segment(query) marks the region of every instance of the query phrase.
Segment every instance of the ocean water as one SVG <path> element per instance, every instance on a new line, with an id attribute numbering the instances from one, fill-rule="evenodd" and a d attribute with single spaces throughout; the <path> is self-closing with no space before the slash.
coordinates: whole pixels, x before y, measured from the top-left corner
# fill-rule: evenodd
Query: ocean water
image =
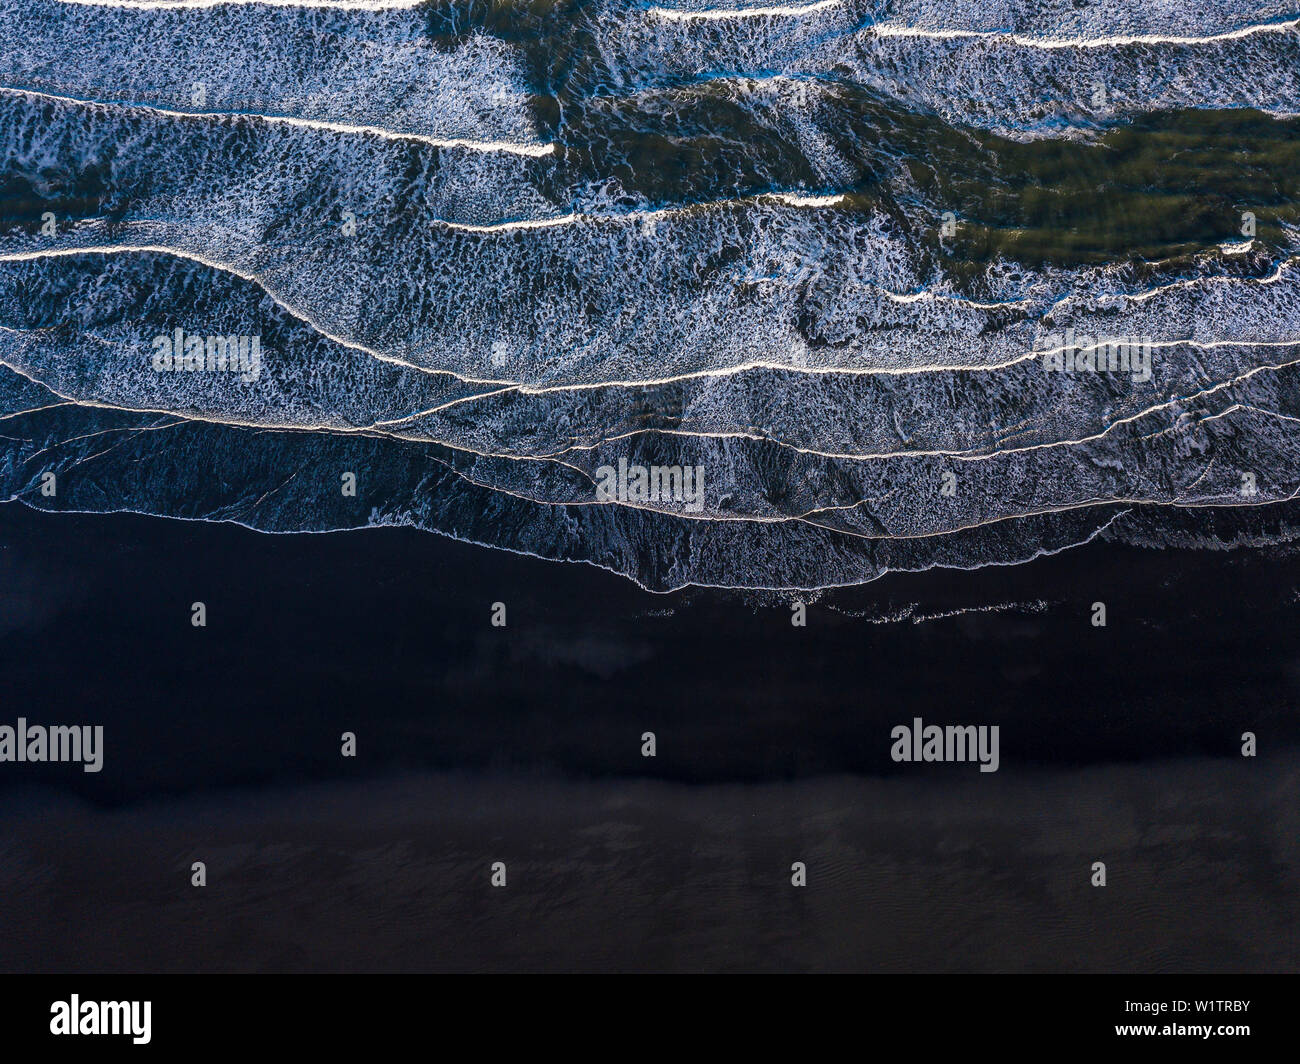
<path id="1" fill-rule="evenodd" d="M 114 740 L 102 775 L 30 767 L 0 782 L 7 827 L 0 848 L 0 969 L 470 969 L 1274 970 L 1296 968 L 1295 786 L 1300 425 L 1300 16 L 1280 1 L 754 0 L 0 0 L 0 675 L 28 715 L 102 718 Z M 889 727 L 917 717 L 999 723 L 1005 766 L 972 779 L 890 761 Z M 525 889 L 497 910 L 471 887 L 496 852 L 509 852 Z M 225 889 L 199 914 L 182 873 L 202 850 Z M 827 893 L 778 897 L 802 852 Z M 1113 854 L 1110 894 L 1085 887 L 1098 854 Z M 1238 924 L 1207 929 L 1220 898 L 1236 898 Z M 357 763 L 338 758 L 339 734 L 363 736 Z M 1238 756 L 1246 730 L 1263 736 L 1258 762 Z M 647 728 L 664 743 L 652 764 L 637 749 Z M 210 629 L 189 626 L 191 602 L 208 604 Z M 808 628 L 790 626 L 792 599 L 808 607 Z M 508 628 L 489 625 L 492 603 L 509 605 Z"/>
<path id="2" fill-rule="evenodd" d="M 819 588 L 869 581 L 891 570 L 1017 562 L 1099 537 L 1127 542 L 1288 541 L 1296 489 L 1297 201 L 1300 32 L 1278 5 L 875 5 L 845 2 L 749 8 L 596 4 L 83 3 L 43 0 L 0 10 L 5 37 L 42 46 L 7 49 L 0 68 L 0 322 L 7 495 L 46 508 L 202 517 L 287 532 L 403 523 L 504 549 L 604 565 L 647 587 Z M 158 371 L 154 342 L 181 334 L 259 338 L 258 373 Z M 700 468 L 700 500 L 598 493 L 600 470 L 621 466 Z M 1053 372 L 1044 353 L 1112 351 L 1145 351 L 1140 368 Z M 331 484 L 364 462 L 356 496 L 332 498 Z"/>

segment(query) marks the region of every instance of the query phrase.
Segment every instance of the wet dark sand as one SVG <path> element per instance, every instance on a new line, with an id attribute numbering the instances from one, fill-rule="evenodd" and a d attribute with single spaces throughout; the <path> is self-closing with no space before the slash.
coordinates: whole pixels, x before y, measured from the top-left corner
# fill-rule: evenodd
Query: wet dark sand
<path id="1" fill-rule="evenodd" d="M 1294 622 L 1300 561 L 1251 553 L 1160 553 L 1098 545 L 1016 568 L 899 576 L 811 603 L 807 629 L 791 628 L 789 607 L 706 591 L 652 597 L 610 573 L 495 553 L 400 529 L 292 537 L 131 516 L 49 515 L 0 506 L 7 719 L 105 725 L 105 770 L 6 764 L 0 774 L 0 970 L 422 969 L 1295 970 L 1300 650 Z M 893 765 L 888 730 L 913 719 L 1001 726 L 1001 767 Z M 925 615 L 1010 602 L 1045 606 L 876 625 L 849 613 Z M 1239 757 L 1243 730 L 1259 734 L 1260 757 Z M 359 757 L 339 757 L 341 731 L 357 732 Z M 190 627 L 190 602 L 207 602 L 209 627 Z M 189 886 L 191 861 L 207 861 L 209 886 Z M 507 862 L 507 888 L 487 885 L 493 860 Z M 490 603 L 507 602 L 508 627 L 489 626 Z M 1093 600 L 1108 602 L 1107 628 L 1088 623 Z M 1107 862 L 1108 886 L 1089 886 L 1092 861 Z M 659 756 L 640 757 L 640 735 L 655 730 Z M 808 887 L 789 885 L 794 860 L 808 864 Z"/>

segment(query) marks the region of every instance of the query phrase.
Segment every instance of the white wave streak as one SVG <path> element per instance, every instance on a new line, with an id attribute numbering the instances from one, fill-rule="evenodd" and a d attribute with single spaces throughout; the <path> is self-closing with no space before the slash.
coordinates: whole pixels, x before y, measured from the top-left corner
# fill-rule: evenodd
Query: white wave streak
<path id="1" fill-rule="evenodd" d="M 982 31 L 951 29 L 931 30 L 908 26 L 876 25 L 871 29 L 878 37 L 917 38 L 942 40 L 965 39 L 1007 40 L 1023 47 L 1054 49 L 1108 48 L 1129 45 L 1172 45 L 1193 46 L 1246 38 L 1264 34 L 1282 34 L 1294 31 L 1300 24 L 1300 18 L 1287 21 L 1254 25 L 1207 36 L 1186 36 L 1143 34 L 1092 38 L 1038 38 L 996 31 Z"/>
<path id="2" fill-rule="evenodd" d="M 909 617 L 913 625 L 931 621 L 948 619 L 959 616 L 981 613 L 997 613 L 1010 611 L 1020 613 L 1043 613 L 1050 605 L 1045 599 L 1032 602 L 1009 602 L 983 606 L 958 608 L 930 614 L 914 614 Z"/>
<path id="3" fill-rule="evenodd" d="M 1250 283 L 1263 286 L 1278 283 L 1297 260 L 1294 255 L 1278 264 L 1273 273 L 1265 277 L 1258 278 L 1227 276 L 1207 276 L 1188 278 L 1155 287 L 1141 293 L 1131 294 L 1116 293 L 1113 298 L 1137 302 L 1143 302 L 1166 292 L 1182 288 L 1190 288 L 1209 283 Z M 1220 250 L 1227 254 L 1236 254 L 1248 249 L 1240 248 L 1232 251 L 1228 245 L 1220 245 Z"/>
<path id="4" fill-rule="evenodd" d="M 656 7 L 649 8 L 650 14 L 668 21 L 702 21 L 757 17 L 798 17 L 841 6 L 843 0 L 817 0 L 817 2 L 804 5 L 784 5 L 728 9 L 685 10 Z"/>
<path id="5" fill-rule="evenodd" d="M 194 119 L 213 118 L 236 118 L 346 134 L 375 136 L 387 140 L 420 142 L 439 149 L 461 148 L 481 152 L 503 152 L 532 157 L 551 155 L 555 149 L 554 143 L 530 144 L 502 141 L 483 141 L 460 138 L 436 138 L 421 134 L 395 131 L 375 126 L 245 112 L 222 112 L 210 111 L 192 112 L 172 110 L 144 104 L 89 100 L 52 94 L 24 88 L 0 86 L 0 94 L 18 95 L 84 107 L 110 107 L 143 112 L 170 118 Z"/>
<path id="6" fill-rule="evenodd" d="M 437 224 L 450 229 L 479 233 L 491 233 L 516 230 L 537 229 L 568 225 L 588 216 L 571 213 L 566 215 L 536 220 L 523 220 L 483 225 L 453 222 L 439 219 Z"/>
<path id="7" fill-rule="evenodd" d="M 415 9 L 428 0 L 59 0 L 59 2 L 76 6 L 102 7 L 141 10 L 164 9 L 204 9 L 241 6 L 356 11 L 382 11 Z"/>
<path id="8" fill-rule="evenodd" d="M 219 270 L 256 285 L 278 306 L 292 317 L 304 323 L 324 338 L 349 349 L 378 360 L 430 375 L 448 376 L 467 384 L 480 385 L 507 385 L 511 382 L 472 378 L 447 370 L 425 367 L 375 350 L 330 331 L 304 311 L 293 306 L 270 287 L 264 279 L 228 263 L 187 251 L 162 245 L 125 245 L 96 245 L 48 249 L 0 254 L 0 263 L 30 262 L 86 255 L 161 254 L 194 262 L 211 269 Z"/>
<path id="9" fill-rule="evenodd" d="M 905 294 L 897 293 L 872 285 L 885 298 L 892 302 L 905 305 L 926 302 L 935 302 L 942 301 L 981 310 L 991 310 L 1028 307 L 1031 301 L 1027 299 L 987 302 L 974 300 L 946 293 L 923 291 Z"/>
<path id="10" fill-rule="evenodd" d="M 790 207 L 815 208 L 838 206 L 848 199 L 844 194 L 809 196 L 791 193 L 764 193 L 749 199 L 720 200 L 709 203 L 650 210 L 638 210 L 612 214 L 597 214 L 574 212 L 549 218 L 520 220 L 488 224 L 459 223 L 440 219 L 435 223 L 449 229 L 478 233 L 490 233 L 558 227 L 583 222 L 650 222 L 680 214 L 713 208 L 774 200 Z"/>
<path id="11" fill-rule="evenodd" d="M 839 205 L 845 201 L 846 197 L 841 194 L 822 196 L 808 196 L 786 193 L 776 193 L 775 197 L 788 205 L 799 207 L 827 207 Z"/>

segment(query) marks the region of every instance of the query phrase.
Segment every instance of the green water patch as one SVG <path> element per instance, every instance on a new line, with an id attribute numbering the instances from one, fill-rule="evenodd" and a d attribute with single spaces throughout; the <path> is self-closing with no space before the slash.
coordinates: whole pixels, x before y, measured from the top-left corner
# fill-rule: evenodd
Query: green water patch
<path id="1" fill-rule="evenodd" d="M 1300 120 L 1278 120 L 1255 111 L 1192 111 L 1153 115 L 1107 131 L 1095 141 L 1049 140 L 1018 142 L 979 133 L 960 138 L 936 138 L 927 154 L 908 160 L 908 171 L 927 206 L 940 206 L 956 215 L 956 233 L 944 252 L 950 257 L 976 263 L 1000 257 L 1032 265 L 1074 265 L 1175 258 L 1224 243 L 1246 240 L 1252 215 L 1256 239 L 1265 247 L 1279 249 L 1292 245 L 1283 226 L 1300 224 Z"/>
<path id="2" fill-rule="evenodd" d="M 713 81 L 633 96 L 589 98 L 564 104 L 554 197 L 563 198 L 566 190 L 612 183 L 634 200 L 655 206 L 695 204 L 778 191 L 846 194 L 841 211 L 886 213 L 920 246 L 957 273 L 1000 257 L 1030 266 L 1072 266 L 1174 259 L 1252 236 L 1266 249 L 1290 248 L 1295 240 L 1284 227 L 1300 225 L 1300 119 L 1281 120 L 1251 110 L 1189 111 L 1146 115 L 1088 138 L 1019 140 L 948 124 L 937 116 L 898 109 L 896 102 L 855 85 L 813 83 L 805 94 L 754 91 L 753 82 Z"/>

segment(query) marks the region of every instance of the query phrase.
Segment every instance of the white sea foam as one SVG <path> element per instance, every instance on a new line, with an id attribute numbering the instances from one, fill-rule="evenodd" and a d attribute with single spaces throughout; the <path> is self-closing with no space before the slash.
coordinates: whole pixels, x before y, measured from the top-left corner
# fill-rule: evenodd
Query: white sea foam
<path id="1" fill-rule="evenodd" d="M 318 9 L 307 6 L 224 5 L 199 9 L 125 10 L 110 6 L 76 6 L 52 0 L 0 1 L 0 33 L 6 40 L 40 42 L 39 46 L 7 48 L 0 57 L 0 84 L 80 99 L 148 105 L 170 112 L 245 113 L 348 129 L 362 128 L 435 140 L 542 150 L 529 109 L 530 96 L 517 49 L 483 33 L 469 33 L 448 47 L 433 46 L 420 11 L 345 7 Z"/>
<path id="2" fill-rule="evenodd" d="M 1009 30 L 1004 22 L 985 27 L 969 6 L 949 15 L 933 4 L 904 16 L 887 13 L 878 18 L 864 6 L 839 5 L 775 24 L 767 19 L 698 20 L 698 9 L 682 8 L 675 17 L 632 12 L 600 22 L 600 65 L 584 78 L 610 92 L 640 91 L 687 82 L 751 82 L 775 78 L 797 78 L 823 93 L 837 81 L 850 83 L 955 121 L 983 127 L 1014 137 L 1075 136 L 1135 113 L 1185 108 L 1255 108 L 1283 119 L 1300 111 L 1300 24 L 1293 13 L 1266 4 L 1235 13 L 1217 8 L 1201 11 L 1126 8 L 1132 32 L 1116 32 L 1110 9 L 1096 15 L 1052 7 L 1040 18 L 1030 17 L 1037 8 L 1025 8 Z"/>
<path id="3" fill-rule="evenodd" d="M 415 133 L 403 133 L 379 127 L 266 114 L 232 111 L 178 111 L 152 106 L 107 101 L 78 99 L 29 89 L 0 85 L 0 93 L 85 107 L 119 109 L 128 112 L 141 112 L 160 117 L 199 120 L 233 119 L 239 121 L 256 122 L 352 135 L 379 137 L 386 140 L 414 142 L 441 149 L 464 149 L 487 152 L 502 152 L 533 157 L 540 157 L 552 154 L 555 148 L 554 144 L 533 144 L 502 141 L 480 141 L 461 138 L 437 138 Z"/>
<path id="4" fill-rule="evenodd" d="M 880 38 L 911 38 L 941 40 L 964 40 L 977 39 L 1000 42 L 1010 42 L 1027 48 L 1056 49 L 1114 48 L 1138 45 L 1199 46 L 1272 34 L 1292 34 L 1300 23 L 1300 18 L 1287 21 L 1258 24 L 1212 34 L 1193 36 L 1170 34 L 1147 34 L 1088 36 L 1033 36 L 995 31 L 956 29 L 931 30 L 918 27 L 887 24 L 876 24 L 872 32 Z"/>
<path id="5" fill-rule="evenodd" d="M 273 8 L 291 8 L 309 10 L 377 11 L 409 10 L 425 5 L 429 0 L 56 0 L 58 2 L 76 6 L 99 7 L 133 10 L 154 10 L 205 9 L 243 6 Z"/>
<path id="6" fill-rule="evenodd" d="M 844 0 L 815 0 L 815 2 L 800 5 L 744 6 L 729 8 L 707 8 L 701 9 L 669 8 L 654 6 L 649 8 L 650 15 L 670 21 L 709 21 L 767 17 L 800 17 L 842 6 Z"/>
<path id="7" fill-rule="evenodd" d="M 1295 15 L 1261 4 L 1180 10 L 1122 0 L 1082 10 L 1051 0 L 892 7 L 880 22 L 862 2 L 646 9 L 633 3 L 584 12 L 582 47 L 552 147 L 533 128 L 531 92 L 550 38 L 506 45 L 469 20 L 433 44 L 422 12 L 388 4 L 62 4 L 0 5 L 0 25 L 12 39 L 44 42 L 0 59 L 5 175 L 30 203 L 57 207 L 53 233 L 21 220 L 0 234 L 0 453 L 4 492 L 31 496 L 32 470 L 94 464 L 94 494 L 60 501 L 71 508 L 129 508 L 239 521 L 274 530 L 407 523 L 542 556 L 594 560 L 656 589 L 692 583 L 790 588 L 856 582 L 892 569 L 1008 564 L 1139 527 L 1180 529 L 1196 507 L 1227 515 L 1292 499 L 1300 488 L 1300 272 L 1293 257 L 1268 263 L 1263 241 L 1228 242 L 1167 266 L 1036 267 L 999 261 L 949 277 L 928 236 L 940 208 L 907 173 L 897 171 L 896 104 L 880 106 L 878 138 L 844 135 L 845 86 L 1011 135 L 1072 135 L 1138 111 L 1219 105 L 1298 111 Z M 263 338 L 259 377 L 149 372 L 149 339 L 164 326 Z M 1044 373 L 1042 350 L 1067 329 L 1097 345 L 1116 334 L 1150 338 L 1151 378 Z M 699 513 L 677 513 L 667 500 L 598 499 L 598 470 L 620 463 L 704 468 L 708 486 Z M 334 512 L 300 471 L 340 457 L 369 472 L 374 506 Z M 640 138 L 703 154 L 696 172 L 625 176 Z M 209 456 L 202 483 L 174 475 L 177 450 Z M 195 68 L 209 75 L 201 116 L 184 102 Z M 1282 520 L 1241 534 L 1268 541 L 1293 534 Z"/>
<path id="8" fill-rule="evenodd" d="M 1086 41 L 1113 39 L 1204 40 L 1294 20 L 1295 8 L 1286 0 L 1217 0 L 1212 5 L 1183 2 L 1150 3 L 1145 0 L 1109 0 L 1105 3 L 1080 5 L 1071 0 L 892 0 L 884 5 L 869 0 L 836 0 L 832 3 L 788 5 L 805 14 L 819 14 L 824 25 L 869 24 L 887 32 L 934 36 L 945 34 L 1005 34 L 1036 40 L 1071 39 Z M 720 6 L 704 0 L 683 0 L 651 8 L 653 16 L 669 21 L 709 21 L 742 16 L 753 7 L 743 4 Z M 629 2 L 624 9 L 634 13 L 639 5 Z"/>

